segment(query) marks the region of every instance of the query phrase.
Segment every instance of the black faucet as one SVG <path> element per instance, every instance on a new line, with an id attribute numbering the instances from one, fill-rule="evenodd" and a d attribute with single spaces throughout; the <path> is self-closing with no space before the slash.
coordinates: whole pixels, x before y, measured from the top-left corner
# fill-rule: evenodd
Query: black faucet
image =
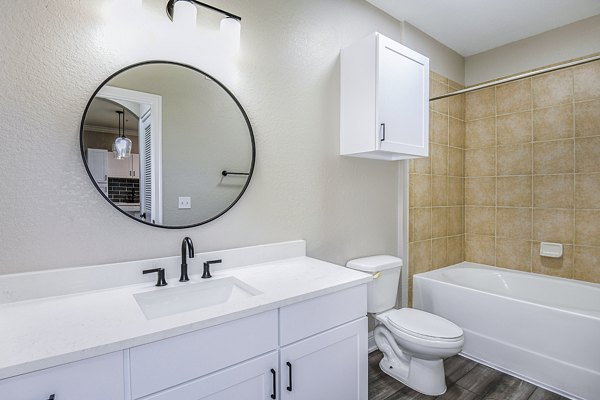
<path id="1" fill-rule="evenodd" d="M 211 274 L 210 273 L 210 265 L 213 264 L 221 263 L 222 261 L 220 258 L 219 260 L 215 260 L 204 262 L 204 268 L 202 277 L 203 279 L 212 278 Z"/>
<path id="2" fill-rule="evenodd" d="M 182 261 L 181 266 L 181 273 L 179 281 L 181 282 L 185 282 L 189 281 L 188 273 L 187 269 L 186 246 L 189 254 L 189 258 L 194 258 L 194 249 L 192 240 L 188 237 L 185 237 L 182 242 L 181 249 L 181 257 Z"/>

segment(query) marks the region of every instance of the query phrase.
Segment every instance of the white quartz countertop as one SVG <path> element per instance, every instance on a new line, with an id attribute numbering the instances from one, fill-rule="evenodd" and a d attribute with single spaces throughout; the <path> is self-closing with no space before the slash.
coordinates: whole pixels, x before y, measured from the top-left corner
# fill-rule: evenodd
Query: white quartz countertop
<path id="1" fill-rule="evenodd" d="M 180 283 L 177 278 L 168 279 L 169 285 L 163 288 L 155 287 L 154 281 L 117 287 L 0 304 L 0 379 L 133 347 L 256 314 L 372 281 L 370 275 L 311 258 L 303 256 L 214 271 L 212 280 L 228 276 L 235 277 L 263 293 L 248 298 L 149 320 L 145 317 L 132 294 L 153 290 L 162 290 L 203 281 L 199 275 L 191 275 L 189 283 Z"/>

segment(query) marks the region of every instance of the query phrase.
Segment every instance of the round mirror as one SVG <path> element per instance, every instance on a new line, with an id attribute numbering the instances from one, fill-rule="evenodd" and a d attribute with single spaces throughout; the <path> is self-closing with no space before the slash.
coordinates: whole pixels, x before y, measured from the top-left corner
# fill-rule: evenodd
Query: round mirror
<path id="1" fill-rule="evenodd" d="M 203 224 L 213 220 L 224 214 L 241 198 L 251 179 L 255 161 L 255 142 L 249 119 L 239 102 L 229 90 L 214 78 L 193 67 L 173 62 L 153 61 L 133 65 L 118 72 L 106 80 L 96 91 L 87 105 L 81 124 L 80 143 L 83 160 L 91 180 L 102 195 L 119 211 L 140 222 L 164 228 L 186 228 Z"/>

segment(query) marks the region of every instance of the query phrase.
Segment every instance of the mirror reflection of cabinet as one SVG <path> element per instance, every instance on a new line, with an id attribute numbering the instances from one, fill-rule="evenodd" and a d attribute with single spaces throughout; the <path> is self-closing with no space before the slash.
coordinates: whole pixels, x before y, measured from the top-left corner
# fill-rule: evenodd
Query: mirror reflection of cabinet
<path id="1" fill-rule="evenodd" d="M 139 158 L 139 154 L 132 154 L 130 158 L 120 159 L 114 157 L 108 156 L 108 162 L 107 171 L 108 177 L 113 178 L 139 179 L 140 173 L 139 175 L 140 167 Z"/>
<path id="2" fill-rule="evenodd" d="M 93 177 L 96 182 L 106 182 L 108 177 L 107 174 L 107 155 L 109 153 L 105 150 L 99 149 L 93 149 L 89 148 L 91 149 L 87 149 L 88 165 L 91 173 Z"/>

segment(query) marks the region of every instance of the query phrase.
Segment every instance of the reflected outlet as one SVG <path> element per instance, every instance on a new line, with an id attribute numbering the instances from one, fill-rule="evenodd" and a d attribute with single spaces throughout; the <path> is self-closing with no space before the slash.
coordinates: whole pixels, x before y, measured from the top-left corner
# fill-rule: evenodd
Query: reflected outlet
<path id="1" fill-rule="evenodd" d="M 179 197 L 179 209 L 191 209 L 191 197 Z"/>

